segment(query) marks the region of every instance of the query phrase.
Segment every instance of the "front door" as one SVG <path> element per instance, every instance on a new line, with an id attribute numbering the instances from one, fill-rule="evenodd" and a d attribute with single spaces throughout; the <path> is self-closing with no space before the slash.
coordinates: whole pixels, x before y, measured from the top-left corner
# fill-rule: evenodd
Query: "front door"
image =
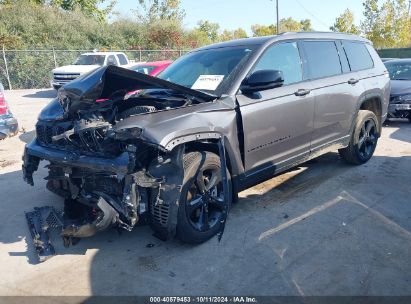
<path id="1" fill-rule="evenodd" d="M 313 130 L 314 106 L 314 97 L 309 83 L 303 80 L 302 62 L 297 42 L 281 42 L 268 47 L 249 74 L 256 71 L 269 69 L 282 71 L 284 76 L 284 85 L 281 87 L 248 94 L 239 94 L 237 98 L 242 116 L 244 135 L 244 150 L 245 168 L 248 175 L 254 174 L 269 168 L 278 169 L 309 155 L 311 137 Z"/>

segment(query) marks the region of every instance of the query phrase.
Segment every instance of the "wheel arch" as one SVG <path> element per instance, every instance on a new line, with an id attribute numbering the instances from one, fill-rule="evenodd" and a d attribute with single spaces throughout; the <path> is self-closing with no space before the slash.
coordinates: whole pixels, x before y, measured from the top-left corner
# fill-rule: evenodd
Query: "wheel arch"
<path id="1" fill-rule="evenodd" d="M 356 111 L 351 124 L 350 135 L 354 130 L 356 121 L 360 110 L 368 110 L 372 112 L 376 115 L 378 122 L 378 136 L 382 135 L 381 134 L 382 126 L 383 120 L 382 122 L 383 112 L 383 96 L 376 92 L 371 93 L 365 93 L 360 97 L 358 102 Z"/>
<path id="2" fill-rule="evenodd" d="M 359 110 L 367 110 L 372 112 L 376 115 L 378 122 L 378 133 L 379 137 L 381 135 L 382 125 L 382 107 L 383 109 L 382 102 L 382 97 L 378 94 L 372 94 L 365 96 L 365 97 L 360 104 L 358 111 Z"/>
<path id="3" fill-rule="evenodd" d="M 174 147 L 175 148 L 181 145 L 185 144 L 185 152 L 202 151 L 206 151 L 211 152 L 215 154 L 220 155 L 219 148 L 218 144 L 222 137 L 225 143 L 224 145 L 226 162 L 226 167 L 230 173 L 232 182 L 232 195 L 233 201 L 237 201 L 238 197 L 238 180 L 241 173 L 238 165 L 235 160 L 235 153 L 231 143 L 228 138 L 223 135 L 217 133 L 212 139 L 208 134 L 208 138 L 200 139 L 201 138 L 191 140 L 185 139 L 180 139 L 180 144 Z"/>

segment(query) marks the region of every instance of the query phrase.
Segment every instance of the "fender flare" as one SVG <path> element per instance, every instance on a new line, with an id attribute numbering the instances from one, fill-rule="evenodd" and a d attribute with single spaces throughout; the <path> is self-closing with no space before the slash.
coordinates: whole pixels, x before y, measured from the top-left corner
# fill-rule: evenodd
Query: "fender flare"
<path id="1" fill-rule="evenodd" d="M 351 124 L 350 133 L 350 139 L 355 127 L 355 123 L 358 116 L 358 114 L 361 109 L 361 107 L 367 100 L 375 98 L 379 100 L 380 106 L 382 111 L 383 103 L 383 97 L 381 94 L 377 93 L 372 93 L 364 94 L 359 98 L 354 116 Z M 381 121 L 382 117 L 377 117 L 380 123 L 379 128 L 379 135 L 381 135 L 382 125 L 383 122 Z"/>

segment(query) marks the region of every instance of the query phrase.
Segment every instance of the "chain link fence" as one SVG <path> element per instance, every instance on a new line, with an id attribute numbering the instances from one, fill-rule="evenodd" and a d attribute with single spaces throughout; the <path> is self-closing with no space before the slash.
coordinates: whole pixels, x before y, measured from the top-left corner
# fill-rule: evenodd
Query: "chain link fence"
<path id="1" fill-rule="evenodd" d="M 79 55 L 86 52 L 92 52 L 92 50 L 7 50 L 3 49 L 0 58 L 0 82 L 8 89 L 21 89 L 44 88 L 50 87 L 50 81 L 52 77 L 52 70 L 57 67 L 72 64 Z M 184 50 L 115 50 L 119 52 L 124 52 L 131 61 L 138 62 L 145 62 L 163 60 L 174 60 L 188 51 Z"/>

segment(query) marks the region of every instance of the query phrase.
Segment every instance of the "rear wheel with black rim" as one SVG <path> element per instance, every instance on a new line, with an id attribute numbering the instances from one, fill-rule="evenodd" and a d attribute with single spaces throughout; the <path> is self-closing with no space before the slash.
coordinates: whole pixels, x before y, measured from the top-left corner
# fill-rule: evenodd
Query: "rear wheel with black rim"
<path id="1" fill-rule="evenodd" d="M 360 110 L 358 114 L 355 127 L 348 147 L 339 150 L 341 157 L 347 162 L 352 164 L 359 165 L 366 163 L 373 155 L 374 152 L 377 145 L 379 135 L 378 130 L 378 120 L 376 116 L 373 112 L 366 110 Z"/>
<path id="2" fill-rule="evenodd" d="M 227 204 L 227 213 L 231 200 L 231 182 L 228 170 L 227 173 L 229 184 L 229 193 L 228 198 L 224 196 L 223 186 L 221 174 L 221 166 L 220 159 L 216 154 L 209 152 L 191 152 L 184 155 L 184 181 L 181 196 L 178 215 L 177 234 L 178 238 L 184 242 L 193 244 L 205 242 L 220 231 L 224 216 L 225 204 Z"/>

